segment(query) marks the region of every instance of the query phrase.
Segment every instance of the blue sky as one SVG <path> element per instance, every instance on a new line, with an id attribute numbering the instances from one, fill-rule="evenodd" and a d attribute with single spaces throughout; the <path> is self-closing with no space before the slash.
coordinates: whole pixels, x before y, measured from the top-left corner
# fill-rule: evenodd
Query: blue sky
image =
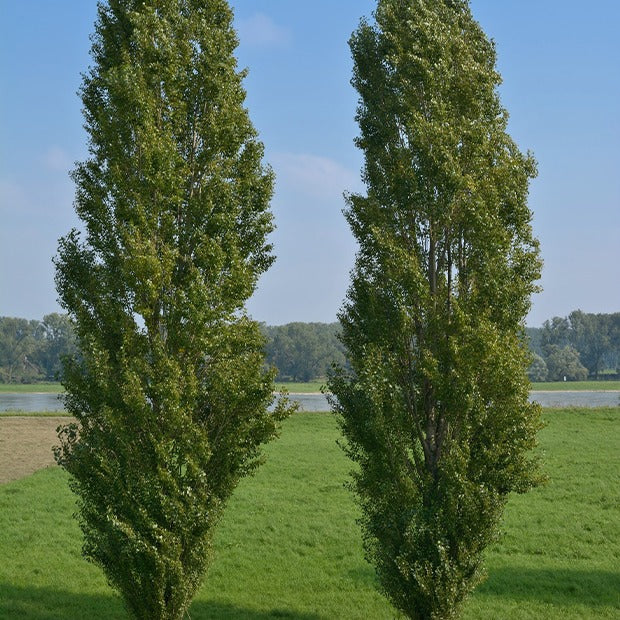
<path id="1" fill-rule="evenodd" d="M 503 104 L 511 114 L 510 131 L 523 150 L 532 149 L 539 163 L 539 177 L 532 183 L 530 204 L 545 263 L 542 293 L 536 296 L 527 324 L 537 326 L 553 315 L 563 316 L 577 308 L 590 312 L 620 312 L 620 45 L 616 30 L 620 20 L 620 3 L 615 0 L 471 0 L 472 12 L 497 45 Z M 376 3 L 369 0 L 315 0 L 311 3 L 288 0 L 233 0 L 239 37 L 238 62 L 251 70 L 245 83 L 251 117 L 266 147 L 266 159 L 276 171 L 277 183 L 273 206 L 278 228 L 273 237 L 279 261 L 263 278 L 248 308 L 255 318 L 273 325 L 293 321 L 333 321 L 345 294 L 356 248 L 341 213 L 343 191 L 363 189 L 358 179 L 363 157 L 354 147 L 356 94 L 349 84 L 351 64 L 347 41 L 362 15 L 370 15 Z M 82 72 L 89 66 L 89 39 L 96 13 L 95 0 L 0 0 L 0 314 L 33 318 L 58 310 L 51 262 L 59 237 L 78 224 L 72 210 L 73 187 L 68 175 L 74 161 L 84 158 L 86 150 L 78 90 Z"/>

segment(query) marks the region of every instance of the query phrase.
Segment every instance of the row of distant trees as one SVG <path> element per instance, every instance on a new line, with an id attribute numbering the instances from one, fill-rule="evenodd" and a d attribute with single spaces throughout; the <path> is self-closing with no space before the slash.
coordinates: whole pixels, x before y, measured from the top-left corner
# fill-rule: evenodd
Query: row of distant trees
<path id="1" fill-rule="evenodd" d="M 32 320 L 10 317 L 0 317 L 0 383 L 25 383 L 57 380 L 60 373 L 62 356 L 76 352 L 75 339 L 71 322 L 65 314 L 54 313 L 44 316 L 42 320 Z M 338 339 L 339 325 L 335 323 L 306 323 L 296 322 L 281 326 L 262 326 L 266 342 L 266 358 L 269 365 L 278 368 L 278 381 L 307 381 L 324 377 L 332 363 L 346 365 L 343 346 Z"/>
<path id="2" fill-rule="evenodd" d="M 541 328 L 528 328 L 527 332 L 533 355 L 529 376 L 532 381 L 583 380 L 589 378 L 616 378 L 620 372 L 620 313 L 608 314 L 589 314 L 576 310 L 566 317 L 555 317 L 545 322 Z M 66 315 L 51 313 L 39 320 L 31 320 L 9 317 L 0 317 L 0 381 L 6 383 L 21 383 L 57 380 L 61 366 L 61 356 L 75 352 L 75 342 L 71 324 Z M 324 378 L 332 364 L 346 365 L 345 350 L 338 337 L 340 330 L 339 323 L 309 323 L 295 322 L 280 326 L 262 326 L 266 340 L 266 356 L 268 364 L 278 368 L 278 381 L 308 381 Z"/>
<path id="3" fill-rule="evenodd" d="M 67 316 L 59 313 L 52 313 L 43 317 L 43 320 L 32 320 L 10 317 L 0 317 L 0 381 L 4 383 L 25 383 L 57 380 L 61 369 L 61 357 L 75 352 L 75 340 L 72 326 Z"/>
<path id="4" fill-rule="evenodd" d="M 334 362 L 341 366 L 346 366 L 345 349 L 339 339 L 340 327 L 339 323 L 306 323 L 297 322 L 279 326 L 263 326 L 264 332 L 267 338 L 266 353 L 267 362 L 278 369 L 277 380 L 282 381 L 308 381 L 325 377 L 329 369 Z"/>
<path id="5" fill-rule="evenodd" d="M 620 313 L 606 314 L 592 314 L 577 310 L 564 317 L 554 317 L 544 323 L 542 328 L 528 328 L 528 334 L 533 355 L 533 360 L 528 373 L 531 381 L 583 380 L 587 379 L 616 378 L 620 375 Z"/>

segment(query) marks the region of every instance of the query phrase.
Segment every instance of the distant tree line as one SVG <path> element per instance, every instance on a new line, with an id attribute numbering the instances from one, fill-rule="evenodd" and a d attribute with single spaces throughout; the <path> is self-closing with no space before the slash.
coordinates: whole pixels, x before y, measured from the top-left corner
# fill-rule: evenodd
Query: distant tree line
<path id="1" fill-rule="evenodd" d="M 66 315 L 54 313 L 46 315 L 42 320 L 31 320 L 9 317 L 0 317 L 0 383 L 26 383 L 57 380 L 61 369 L 61 357 L 76 352 L 72 324 Z M 278 368 L 277 381 L 308 381 L 325 377 L 333 362 L 346 366 L 343 347 L 338 339 L 339 323 L 306 323 L 296 322 L 280 326 L 261 326 L 266 342 L 266 357 L 268 365 Z"/>
<path id="2" fill-rule="evenodd" d="M 76 349 L 73 330 L 67 315 L 53 313 L 44 316 L 43 320 L 32 320 L 10 317 L 0 317 L 0 383 L 27 383 L 41 381 L 57 381 L 61 368 L 61 359 L 63 355 L 74 353 Z"/>
<path id="3" fill-rule="evenodd" d="M 297 322 L 279 326 L 262 326 L 267 340 L 266 351 L 267 362 L 278 369 L 277 381 L 308 381 L 325 377 L 332 364 L 346 365 L 346 360 L 343 346 L 338 337 L 340 330 L 340 323 L 306 323 Z"/>
<path id="4" fill-rule="evenodd" d="M 617 378 L 620 373 L 620 313 L 608 314 L 589 314 L 576 310 L 566 317 L 555 317 L 546 321 L 541 328 L 526 328 L 533 358 L 529 371 L 531 381 L 583 380 L 588 379 Z M 74 338 L 71 323 L 65 315 L 54 313 L 46 315 L 41 321 L 9 317 L 0 317 L 0 383 L 23 383 L 57 380 L 61 367 L 61 356 L 75 352 Z M 277 381 L 309 381 L 325 378 L 332 364 L 347 365 L 344 348 L 339 339 L 340 327 L 339 323 L 309 323 L 296 322 L 278 326 L 261 325 L 266 341 L 266 358 L 269 365 L 278 368 Z"/>
<path id="5" fill-rule="evenodd" d="M 544 323 L 542 328 L 528 328 L 528 334 L 533 355 L 533 360 L 528 373 L 531 381 L 567 381 L 608 378 L 617 378 L 620 374 L 620 313 L 606 314 L 593 314 L 575 310 L 566 317 L 554 317 Z"/>

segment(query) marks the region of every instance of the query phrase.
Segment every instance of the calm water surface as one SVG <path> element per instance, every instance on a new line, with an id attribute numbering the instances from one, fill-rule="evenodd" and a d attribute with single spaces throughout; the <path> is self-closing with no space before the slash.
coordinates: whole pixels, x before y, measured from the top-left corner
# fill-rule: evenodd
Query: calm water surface
<path id="1" fill-rule="evenodd" d="M 587 392 L 550 392 L 530 392 L 530 401 L 538 402 L 544 407 L 554 407 L 558 408 L 567 407 L 607 407 L 620 406 L 620 391 L 610 392 L 589 391 Z M 291 399 L 299 401 L 301 410 L 310 411 L 328 411 L 330 408 L 325 396 L 321 394 L 291 394 Z"/>
<path id="2" fill-rule="evenodd" d="M 62 395 L 55 393 L 0 393 L 0 412 L 12 410 L 17 411 L 31 412 L 36 411 L 62 411 L 64 407 L 62 399 Z"/>
<path id="3" fill-rule="evenodd" d="M 620 406 L 620 392 L 602 392 L 598 391 L 578 392 L 531 392 L 530 400 L 539 402 L 543 407 L 585 407 Z M 8 410 L 29 412 L 38 411 L 63 411 L 62 395 L 45 393 L 0 393 L 0 413 Z M 324 394 L 291 394 L 290 399 L 298 402 L 302 411 L 329 411 L 330 407 Z"/>

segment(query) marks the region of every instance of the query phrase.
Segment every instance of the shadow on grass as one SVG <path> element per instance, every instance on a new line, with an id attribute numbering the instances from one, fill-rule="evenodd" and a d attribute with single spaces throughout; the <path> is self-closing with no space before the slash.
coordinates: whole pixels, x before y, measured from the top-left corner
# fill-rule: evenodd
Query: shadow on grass
<path id="1" fill-rule="evenodd" d="M 535 600 L 545 603 L 560 605 L 571 604 L 581 604 L 593 607 L 604 606 L 620 606 L 620 572 L 597 570 L 579 570 L 555 568 L 544 568 L 536 569 L 516 567 L 497 568 L 489 571 L 489 579 L 477 589 L 477 595 L 485 597 L 502 597 L 518 601 L 530 601 Z"/>
<path id="2" fill-rule="evenodd" d="M 128 618 L 120 599 L 115 595 L 82 594 L 58 590 L 52 588 L 22 587 L 0 584 L 0 618 L 23 618 L 29 620 L 93 620 L 116 620 Z M 257 611 L 215 601 L 197 601 L 190 607 L 190 620 L 236 619 L 241 620 L 266 620 L 274 618 L 294 620 L 320 620 L 321 616 L 277 608 L 269 611 Z"/>
<path id="3" fill-rule="evenodd" d="M 357 586 L 364 586 L 377 587 L 378 581 L 374 568 L 368 563 L 364 563 L 346 572 L 348 576 Z"/>

